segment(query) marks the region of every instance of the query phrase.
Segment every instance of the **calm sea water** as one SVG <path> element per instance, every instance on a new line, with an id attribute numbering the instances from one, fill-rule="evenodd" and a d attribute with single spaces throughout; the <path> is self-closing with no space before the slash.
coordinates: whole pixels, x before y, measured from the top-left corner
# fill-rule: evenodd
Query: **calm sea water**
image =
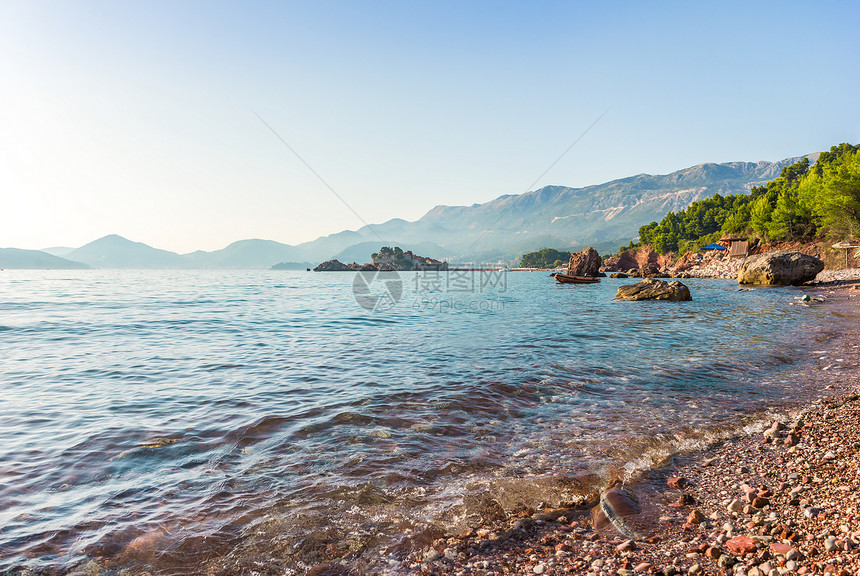
<path id="1" fill-rule="evenodd" d="M 391 275 L 358 283 L 350 273 L 179 271 L 3 271 L 0 282 L 0 570 L 69 571 L 80 567 L 112 573 L 128 568 L 166 574 L 231 573 L 277 565 L 279 573 L 301 573 L 311 564 L 349 555 L 386 555 L 447 527 L 473 524 L 518 507 L 575 502 L 609 476 L 630 476 L 680 450 L 693 448 L 745 425 L 754 411 L 818 392 L 790 377 L 809 349 L 827 338 L 834 319 L 827 305 L 809 308 L 796 305 L 797 289 L 741 291 L 730 281 L 688 280 L 694 302 L 612 302 L 616 287 L 631 281 L 606 279 L 599 285 L 558 287 L 545 273 L 509 273 L 503 276 Z"/>

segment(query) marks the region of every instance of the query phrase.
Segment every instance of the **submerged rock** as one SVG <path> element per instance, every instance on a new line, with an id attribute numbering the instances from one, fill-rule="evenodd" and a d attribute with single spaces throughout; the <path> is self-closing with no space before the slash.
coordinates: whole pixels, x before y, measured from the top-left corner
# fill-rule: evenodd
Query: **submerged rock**
<path id="1" fill-rule="evenodd" d="M 632 301 L 647 300 L 691 301 L 692 299 L 688 287 L 678 281 L 667 282 L 652 278 L 648 278 L 636 284 L 623 286 L 619 287 L 615 299 Z"/>
<path id="2" fill-rule="evenodd" d="M 784 285 L 797 285 L 814 280 L 818 273 L 825 269 L 822 261 L 816 257 L 799 252 L 786 251 L 782 250 L 764 253 L 748 257 L 741 266 L 738 272 L 738 283 L 743 284 Z"/>
<path id="3" fill-rule="evenodd" d="M 626 517 L 639 514 L 641 510 L 638 499 L 633 493 L 623 488 L 620 481 L 616 480 L 611 484 L 609 488 L 602 492 L 599 502 L 592 510 L 592 525 L 598 530 L 614 529 L 620 534 L 631 540 L 637 536 L 625 520 Z"/>

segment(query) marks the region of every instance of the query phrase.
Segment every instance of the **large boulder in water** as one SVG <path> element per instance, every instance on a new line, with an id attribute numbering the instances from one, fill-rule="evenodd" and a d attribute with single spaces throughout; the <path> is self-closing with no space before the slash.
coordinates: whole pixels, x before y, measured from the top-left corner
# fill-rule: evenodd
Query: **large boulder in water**
<path id="1" fill-rule="evenodd" d="M 576 276 L 597 277 L 601 264 L 601 257 L 594 248 L 590 247 L 585 249 L 581 252 L 572 254 L 570 258 L 568 267 L 570 276 Z"/>
<path id="2" fill-rule="evenodd" d="M 738 283 L 743 284 L 780 285 L 798 285 L 813 280 L 824 268 L 824 264 L 819 258 L 799 252 L 787 251 L 783 250 L 764 253 L 748 257 L 742 264 L 738 272 Z"/>
<path id="3" fill-rule="evenodd" d="M 648 278 L 636 284 L 622 286 L 618 288 L 615 299 L 632 301 L 649 300 L 688 301 L 692 300 L 688 287 L 678 281 L 667 282 L 653 278 Z"/>

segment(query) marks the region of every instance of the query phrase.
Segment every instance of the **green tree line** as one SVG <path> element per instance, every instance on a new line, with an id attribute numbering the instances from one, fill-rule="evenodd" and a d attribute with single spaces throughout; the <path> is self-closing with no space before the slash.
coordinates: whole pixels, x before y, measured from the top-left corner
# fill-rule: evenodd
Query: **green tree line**
<path id="1" fill-rule="evenodd" d="M 523 255 L 520 260 L 520 267 L 527 268 L 553 268 L 568 262 L 571 255 L 571 252 L 557 250 L 549 248 L 545 248 L 540 250 L 528 253 Z"/>
<path id="2" fill-rule="evenodd" d="M 660 223 L 653 222 L 639 228 L 639 243 L 632 243 L 624 249 L 630 249 L 648 243 L 658 253 L 691 251 L 716 240 L 725 234 L 741 234 L 758 237 L 764 241 L 802 239 L 824 236 L 835 239 L 856 238 L 860 232 L 860 146 L 843 143 L 821 154 L 813 167 L 807 158 L 783 169 L 779 177 L 763 186 L 753 187 L 749 194 L 723 196 L 716 194 L 710 198 L 695 202 L 686 209 L 678 212 L 669 212 Z"/>

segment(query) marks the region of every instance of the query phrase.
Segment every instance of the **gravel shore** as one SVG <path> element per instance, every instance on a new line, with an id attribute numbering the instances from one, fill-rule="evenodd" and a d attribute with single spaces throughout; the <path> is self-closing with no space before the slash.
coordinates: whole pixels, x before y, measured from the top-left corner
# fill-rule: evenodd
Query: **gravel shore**
<path id="1" fill-rule="evenodd" d="M 620 513 L 624 535 L 611 525 L 598 531 L 587 508 L 527 511 L 494 525 L 483 526 L 457 536 L 439 539 L 388 571 L 398 574 L 504 575 L 575 574 L 602 576 L 649 574 L 717 574 L 747 576 L 802 574 L 860 575 L 860 345 L 860 282 L 847 271 L 820 280 L 813 293 L 828 299 L 854 321 L 846 321 L 849 330 L 827 344 L 827 351 L 817 351 L 803 378 L 820 391 L 823 398 L 789 412 L 770 423 L 697 454 L 679 455 L 670 463 L 622 489 L 638 498 L 637 513 Z"/>

